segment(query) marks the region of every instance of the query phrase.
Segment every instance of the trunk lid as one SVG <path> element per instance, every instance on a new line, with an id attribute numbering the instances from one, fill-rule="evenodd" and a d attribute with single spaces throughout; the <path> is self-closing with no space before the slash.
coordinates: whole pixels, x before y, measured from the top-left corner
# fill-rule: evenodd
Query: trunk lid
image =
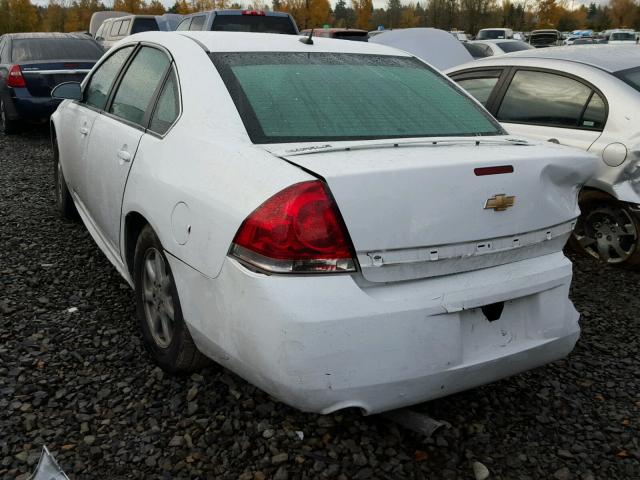
<path id="1" fill-rule="evenodd" d="M 590 154 L 551 145 L 510 144 L 504 140 L 460 141 L 450 139 L 440 142 L 427 142 L 421 145 L 376 146 L 372 143 L 345 151 L 325 151 L 336 147 L 324 145 L 281 152 L 271 151 L 286 160 L 325 179 L 336 201 L 354 245 L 363 276 L 373 282 L 399 281 L 448 274 L 512 262 L 561 250 L 578 215 L 577 192 L 595 169 L 595 160 Z M 513 166 L 513 173 L 477 175 L 475 170 L 495 166 Z"/>
<path id="2" fill-rule="evenodd" d="M 70 60 L 68 61 L 54 61 L 22 62 L 18 63 L 22 72 L 28 90 L 31 95 L 35 97 L 50 97 L 51 91 L 55 86 L 61 83 L 74 81 L 81 82 L 89 71 L 94 66 L 95 62 L 91 61 L 78 61 Z"/>

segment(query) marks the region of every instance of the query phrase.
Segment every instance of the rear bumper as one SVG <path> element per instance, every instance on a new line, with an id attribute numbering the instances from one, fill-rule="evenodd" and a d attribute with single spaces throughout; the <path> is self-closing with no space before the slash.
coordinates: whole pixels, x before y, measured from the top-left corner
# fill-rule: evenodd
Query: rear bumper
<path id="1" fill-rule="evenodd" d="M 570 262 L 559 252 L 541 257 L 477 271 L 416 281 L 362 288 L 350 275 L 293 277 L 256 275 L 228 257 L 218 279 L 207 278 L 171 256 L 170 261 L 180 296 L 184 315 L 198 347 L 207 355 L 282 401 L 305 411 L 328 413 L 345 407 L 358 407 L 370 414 L 430 400 L 494 381 L 547 363 L 567 355 L 579 337 L 578 315 L 567 296 L 572 275 Z M 501 318 L 489 323 L 479 307 L 501 301 L 505 302 Z"/>
<path id="2" fill-rule="evenodd" d="M 10 99 L 10 102 L 13 108 L 9 108 L 9 118 L 13 120 L 23 120 L 33 122 L 47 120 L 56 109 L 61 102 L 61 100 L 48 97 L 34 97 L 30 95 L 26 89 L 15 89 Z"/>

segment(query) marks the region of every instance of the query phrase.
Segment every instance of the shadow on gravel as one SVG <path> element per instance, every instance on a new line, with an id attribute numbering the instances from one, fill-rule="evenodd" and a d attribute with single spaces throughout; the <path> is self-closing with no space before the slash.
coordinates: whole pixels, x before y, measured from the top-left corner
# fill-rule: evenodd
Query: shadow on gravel
<path id="1" fill-rule="evenodd" d="M 14 137 L 0 136 L 0 208 L 2 219 L 0 231 L 0 478 L 26 478 L 37 462 L 42 445 L 46 445 L 72 479 L 134 478 L 311 479 L 321 478 L 440 479 L 474 478 L 471 463 L 481 461 L 496 479 L 608 479 L 640 477 L 638 433 L 640 415 L 638 343 L 639 274 L 603 268 L 586 259 L 576 258 L 572 297 L 582 316 L 583 336 L 569 358 L 525 374 L 415 407 L 453 425 L 428 440 L 376 417 L 363 417 L 353 410 L 326 416 L 304 414 L 281 404 L 224 369 L 214 366 L 187 377 L 168 376 L 150 362 L 136 329 L 132 293 L 101 253 L 81 224 L 59 221 L 53 207 L 51 156 L 47 128 L 35 128 Z"/>

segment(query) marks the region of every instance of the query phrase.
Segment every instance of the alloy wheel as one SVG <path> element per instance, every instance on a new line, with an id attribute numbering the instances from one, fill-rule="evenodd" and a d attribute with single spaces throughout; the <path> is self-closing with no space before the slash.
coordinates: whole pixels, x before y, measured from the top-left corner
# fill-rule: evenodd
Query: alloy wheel
<path id="1" fill-rule="evenodd" d="M 158 249 L 151 247 L 145 252 L 142 279 L 142 292 L 145 316 L 152 338 L 159 348 L 167 348 L 171 343 L 174 331 L 174 309 L 172 293 L 172 276 L 168 273 L 166 264 L 162 254 Z"/>
<path id="2" fill-rule="evenodd" d="M 626 209 L 618 208 L 608 205 L 600 205 L 584 214 L 579 220 L 574 232 L 574 236 L 587 253 L 598 259 L 611 264 L 615 264 L 625 262 L 635 252 L 638 235 L 635 223 Z"/>

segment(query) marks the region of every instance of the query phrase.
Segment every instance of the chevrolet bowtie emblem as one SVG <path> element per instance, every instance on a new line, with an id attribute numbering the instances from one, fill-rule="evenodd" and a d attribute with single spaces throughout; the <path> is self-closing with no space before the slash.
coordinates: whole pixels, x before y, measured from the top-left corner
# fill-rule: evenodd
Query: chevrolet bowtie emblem
<path id="1" fill-rule="evenodd" d="M 492 209 L 495 211 L 504 211 L 508 208 L 513 206 L 515 202 L 515 196 L 508 196 L 504 194 L 496 194 L 496 195 L 486 200 L 485 204 L 484 209 Z"/>

